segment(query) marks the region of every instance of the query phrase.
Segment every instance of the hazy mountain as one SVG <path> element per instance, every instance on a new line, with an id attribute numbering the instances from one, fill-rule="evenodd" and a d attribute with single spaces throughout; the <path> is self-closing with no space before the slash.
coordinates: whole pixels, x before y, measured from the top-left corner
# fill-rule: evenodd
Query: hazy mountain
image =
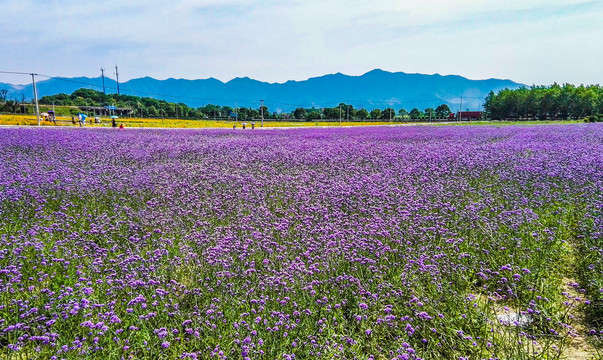
<path id="1" fill-rule="evenodd" d="M 505 88 L 516 88 L 523 85 L 509 80 L 492 79 L 482 80 L 471 80 L 457 75 L 439 75 L 409 74 L 401 72 L 393 73 L 377 69 L 360 76 L 350 76 L 339 73 L 312 78 L 302 81 L 288 81 L 284 83 L 268 83 L 246 78 L 236 78 L 225 83 L 213 78 L 199 80 L 173 79 L 159 80 L 147 77 L 134 79 L 120 84 L 120 93 L 142 96 L 148 96 L 175 102 L 180 102 L 196 107 L 210 103 L 223 105 L 258 108 L 262 98 L 271 111 L 290 111 L 297 107 L 316 108 L 337 106 L 341 101 L 350 104 L 357 108 L 373 109 L 391 106 L 397 109 L 404 108 L 408 110 L 414 107 L 421 109 L 447 103 L 453 111 L 459 110 L 460 100 L 463 96 L 463 109 L 477 110 L 490 90 L 496 91 Z M 56 78 L 38 81 L 37 85 L 39 96 L 68 93 L 83 87 L 102 90 L 102 78 Z M 31 84 L 18 86 L 0 83 L 0 89 L 8 89 L 10 96 L 20 98 L 23 93 L 28 100 L 33 95 Z M 105 85 L 108 92 L 116 93 L 116 81 L 105 77 Z"/>

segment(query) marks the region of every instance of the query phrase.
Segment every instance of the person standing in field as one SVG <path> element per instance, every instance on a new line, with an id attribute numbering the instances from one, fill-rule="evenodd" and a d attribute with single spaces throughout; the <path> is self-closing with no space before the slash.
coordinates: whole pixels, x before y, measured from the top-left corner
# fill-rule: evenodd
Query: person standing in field
<path id="1" fill-rule="evenodd" d="M 114 128 L 118 127 L 117 126 L 115 119 L 116 118 L 112 118 L 112 127 Z"/>
<path id="2" fill-rule="evenodd" d="M 56 120 L 56 115 L 54 111 L 49 111 L 49 117 L 50 121 L 51 121 L 55 124 L 53 125 L 57 125 Z"/>

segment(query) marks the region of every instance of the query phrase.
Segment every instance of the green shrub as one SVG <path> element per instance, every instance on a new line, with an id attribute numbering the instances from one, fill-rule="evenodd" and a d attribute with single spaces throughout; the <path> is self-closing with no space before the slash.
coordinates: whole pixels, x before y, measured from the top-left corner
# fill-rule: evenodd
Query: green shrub
<path id="1" fill-rule="evenodd" d="M 584 120 L 587 123 L 603 122 L 603 114 L 597 114 L 595 115 L 591 115 L 586 117 Z"/>

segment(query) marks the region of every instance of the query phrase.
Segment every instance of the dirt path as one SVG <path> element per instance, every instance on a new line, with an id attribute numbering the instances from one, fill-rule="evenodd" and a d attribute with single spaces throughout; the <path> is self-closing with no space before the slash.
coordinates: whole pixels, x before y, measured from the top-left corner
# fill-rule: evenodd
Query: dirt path
<path id="1" fill-rule="evenodd" d="M 573 308 L 571 315 L 573 316 L 573 320 L 572 324 L 573 328 L 572 334 L 569 340 L 569 344 L 562 354 L 561 359 L 582 360 L 590 360 L 601 359 L 601 357 L 597 357 L 596 349 L 588 342 L 588 328 L 586 327 L 583 309 L 584 295 L 579 292 L 579 287 L 577 287 L 577 283 L 574 279 L 566 278 L 564 282 L 563 292 Z"/>

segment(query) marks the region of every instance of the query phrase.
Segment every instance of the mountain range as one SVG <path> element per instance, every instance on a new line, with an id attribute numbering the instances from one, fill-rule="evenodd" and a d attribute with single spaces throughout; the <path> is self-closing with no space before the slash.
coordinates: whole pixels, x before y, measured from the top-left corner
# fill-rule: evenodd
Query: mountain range
<path id="1" fill-rule="evenodd" d="M 146 77 L 133 79 L 119 84 L 120 92 L 129 95 L 146 96 L 173 102 L 183 103 L 195 107 L 211 104 L 258 108 L 262 99 L 270 111 L 291 111 L 298 107 L 312 108 L 333 107 L 342 102 L 361 108 L 367 109 L 392 107 L 396 110 L 402 108 L 409 110 L 415 107 L 422 109 L 447 103 L 454 112 L 460 108 L 462 99 L 462 109 L 479 110 L 488 92 L 508 88 L 517 88 L 525 85 L 508 80 L 496 79 L 473 80 L 457 75 L 439 75 L 413 74 L 401 72 L 390 72 L 376 69 L 359 76 L 352 76 L 339 73 L 310 78 L 303 81 L 288 81 L 284 83 L 268 83 L 244 77 L 223 82 L 214 78 L 193 80 L 171 78 L 162 80 Z M 85 77 L 65 78 L 57 77 L 48 79 L 38 79 L 37 84 L 38 96 L 70 93 L 80 88 L 88 88 L 103 91 L 102 77 L 94 78 Z M 16 85 L 0 82 L 0 89 L 8 89 L 9 98 L 33 98 L 32 85 Z M 113 79 L 105 78 L 106 92 L 113 93 L 117 92 L 117 83 Z"/>

